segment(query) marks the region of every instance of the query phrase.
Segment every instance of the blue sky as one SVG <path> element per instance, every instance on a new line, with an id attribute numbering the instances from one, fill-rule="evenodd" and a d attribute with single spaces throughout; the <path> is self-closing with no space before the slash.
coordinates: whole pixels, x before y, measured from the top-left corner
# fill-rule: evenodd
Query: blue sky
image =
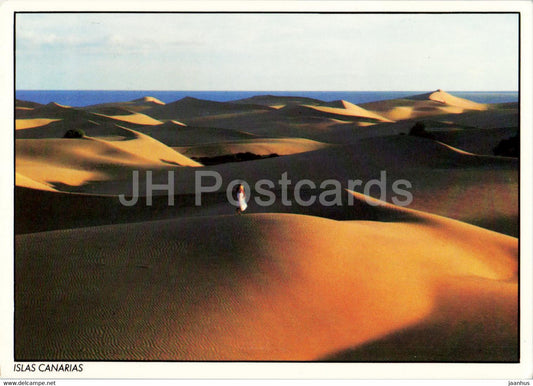
<path id="1" fill-rule="evenodd" d="M 518 89 L 518 16 L 513 14 L 244 14 L 18 14 L 16 18 L 16 89 L 183 90 L 219 90 L 342 91 L 421 90 L 512 91 Z"/>

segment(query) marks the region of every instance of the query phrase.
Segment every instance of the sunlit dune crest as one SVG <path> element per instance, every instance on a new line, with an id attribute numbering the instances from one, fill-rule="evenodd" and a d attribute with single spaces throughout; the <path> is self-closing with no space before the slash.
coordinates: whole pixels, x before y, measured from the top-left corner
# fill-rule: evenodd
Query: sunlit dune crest
<path id="1" fill-rule="evenodd" d="M 169 122 L 176 125 L 181 126 L 187 126 L 187 125 L 183 123 L 176 120 L 170 120 Z"/>
<path id="2" fill-rule="evenodd" d="M 134 100 L 131 102 L 142 103 L 151 103 L 161 105 L 165 105 L 165 103 L 158 99 L 154 97 L 149 96 L 145 96 L 145 97 Z"/>
<path id="3" fill-rule="evenodd" d="M 15 122 L 15 128 L 16 130 L 20 130 L 44 126 L 52 122 L 55 122 L 61 120 L 59 119 L 35 118 L 37 119 L 16 119 Z"/>
<path id="4" fill-rule="evenodd" d="M 464 99 L 462 98 L 456 97 L 450 94 L 439 89 L 439 90 L 429 94 L 428 99 L 445 104 L 464 108 L 470 110 L 486 110 L 487 106 L 486 105 Z"/>
<path id="5" fill-rule="evenodd" d="M 155 125 L 160 125 L 162 122 L 142 113 L 134 113 L 126 115 L 109 115 L 94 113 L 97 115 L 108 117 L 116 120 L 121 121 L 132 123 L 139 125 L 148 125 L 152 126 Z"/>
<path id="6" fill-rule="evenodd" d="M 73 108 L 70 106 L 61 104 L 54 102 L 52 102 L 46 105 L 46 106 L 59 108 L 68 109 Z"/>
<path id="7" fill-rule="evenodd" d="M 53 191 L 58 191 L 47 184 L 33 180 L 17 172 L 16 174 L 15 172 L 15 185 L 17 186 L 34 189 L 40 190 Z"/>
<path id="8" fill-rule="evenodd" d="M 328 113 L 335 114 L 343 116 L 351 116 L 365 118 L 370 118 L 382 122 L 391 122 L 391 120 L 372 112 L 346 101 L 342 100 L 322 105 L 323 106 L 307 106 L 310 108 L 320 111 Z"/>
<path id="9" fill-rule="evenodd" d="M 166 163 L 170 162 L 180 166 L 201 166 L 201 164 L 190 159 L 173 150 L 167 146 L 149 136 L 130 129 L 124 129 L 134 135 L 135 140 L 119 141 L 115 141 L 111 143 L 115 147 L 128 153 L 138 155 L 140 154 L 144 158 L 155 163 Z M 94 139 L 98 141 L 108 144 L 110 143 L 101 139 Z"/>

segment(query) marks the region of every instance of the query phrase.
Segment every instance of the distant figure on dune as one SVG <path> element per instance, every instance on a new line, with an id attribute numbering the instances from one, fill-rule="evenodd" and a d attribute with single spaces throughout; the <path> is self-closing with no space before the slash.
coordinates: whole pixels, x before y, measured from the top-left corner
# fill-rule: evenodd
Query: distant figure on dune
<path id="1" fill-rule="evenodd" d="M 238 202 L 238 206 L 236 210 L 237 215 L 238 214 L 242 214 L 247 208 L 246 197 L 243 185 L 241 183 L 237 188 L 237 192 L 236 197 Z"/>

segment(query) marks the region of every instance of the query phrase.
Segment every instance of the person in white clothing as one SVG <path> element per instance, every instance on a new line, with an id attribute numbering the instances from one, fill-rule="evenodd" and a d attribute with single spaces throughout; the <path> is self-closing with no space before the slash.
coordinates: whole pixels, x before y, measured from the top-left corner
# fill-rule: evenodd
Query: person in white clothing
<path id="1" fill-rule="evenodd" d="M 247 208 L 246 197 L 244 188 L 242 184 L 238 186 L 237 193 L 237 197 L 238 205 L 239 205 L 236 210 L 237 214 L 242 214 Z"/>

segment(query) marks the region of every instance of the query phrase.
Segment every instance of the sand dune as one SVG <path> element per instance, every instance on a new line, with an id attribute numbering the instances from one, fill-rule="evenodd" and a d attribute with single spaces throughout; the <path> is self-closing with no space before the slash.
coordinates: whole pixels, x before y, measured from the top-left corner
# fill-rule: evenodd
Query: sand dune
<path id="1" fill-rule="evenodd" d="M 374 125 L 381 122 L 375 119 L 347 115 L 333 114 L 300 105 L 289 104 L 277 109 L 273 108 L 269 111 L 252 112 L 240 114 L 217 115 L 191 118 L 186 121 L 188 125 L 200 127 L 212 127 L 244 131 L 260 137 L 274 137 L 279 138 L 283 137 L 304 138 L 321 142 L 334 143 L 347 143 L 355 141 L 358 137 L 360 129 L 368 125 Z M 395 128 L 387 128 L 387 134 L 393 133 Z"/>
<path id="2" fill-rule="evenodd" d="M 24 126 L 33 121 L 35 123 L 45 123 L 45 119 L 51 122 L 60 120 L 64 121 L 64 126 L 68 129 L 74 129 L 78 125 L 84 126 L 109 122 L 117 122 L 117 120 L 101 114 L 94 114 L 88 111 L 82 109 L 65 106 L 55 103 L 39 106 L 29 110 L 16 110 L 15 116 L 17 124 Z M 131 115 L 134 117 L 137 115 L 122 109 L 114 108 L 114 112 Z M 153 119 L 146 117 L 150 123 Z M 121 121 L 125 124 L 128 122 Z"/>
<path id="3" fill-rule="evenodd" d="M 124 136 L 121 140 L 111 141 L 98 138 L 87 137 L 82 139 L 17 139 L 16 144 L 16 169 L 18 174 L 43 184 L 59 186 L 64 185 L 79 186 L 91 181 L 106 180 L 112 180 L 121 176 L 131 176 L 131 170 L 152 168 L 161 169 L 170 165 L 189 166 L 201 166 L 196 162 L 191 160 L 150 137 L 127 129 L 122 129 Z"/>
<path id="4" fill-rule="evenodd" d="M 256 139 L 224 142 L 184 147 L 174 147 L 174 149 L 180 153 L 189 157 L 210 157 L 249 152 L 258 155 L 266 156 L 271 154 L 286 155 L 312 151 L 328 147 L 330 145 L 323 143 L 306 139 L 292 138 L 264 138 Z"/>
<path id="5" fill-rule="evenodd" d="M 190 126 L 209 128 L 220 128 L 245 132 L 256 136 L 265 137 L 284 137 L 303 138 L 325 142 L 329 142 L 332 132 L 338 132 L 338 125 L 344 125 L 349 124 L 354 121 L 361 122 L 366 120 L 353 117 L 349 117 L 348 120 L 340 120 L 338 115 L 334 116 L 300 106 L 288 105 L 279 109 L 272 109 L 269 111 L 251 112 L 239 114 L 232 114 L 198 117 L 187 119 L 186 123 Z"/>
<path id="6" fill-rule="evenodd" d="M 360 180 L 361 184 L 355 188 L 362 193 L 366 183 L 372 180 L 384 185 L 383 189 L 375 187 L 367 193 L 379 197 L 383 194 L 387 201 L 396 196 L 391 185 L 397 180 L 408 181 L 413 199 L 410 207 L 456 219 L 514 236 L 518 235 L 518 160 L 509 158 L 470 155 L 431 140 L 408 136 L 393 136 L 395 137 L 370 138 L 347 145 L 329 147 L 318 150 L 257 161 L 223 164 L 205 168 L 218 172 L 226 184 L 235 179 L 247 181 L 252 187 L 259 179 L 268 179 L 276 183 L 285 172 L 292 181 L 291 190 L 297 180 L 309 179 L 319 186 L 321 182 L 330 179 L 337 179 L 342 186 L 348 188 L 348 180 Z M 131 191 L 131 174 L 110 181 L 102 180 L 75 190 L 95 194 L 108 194 L 115 195 Z M 175 195 L 194 195 L 195 169 L 181 168 L 175 172 Z M 322 208 L 317 215 L 335 218 L 346 218 L 346 206 Z M 154 171 L 154 183 L 165 184 L 168 179 L 167 172 Z M 231 212 L 224 195 L 219 203 Z M 139 187 L 141 196 L 146 189 L 142 178 Z M 275 209 L 284 212 L 298 209 L 294 207 Z M 265 211 L 252 205 L 251 210 Z M 297 213 L 311 213 L 305 210 Z M 480 205 L 471 205 L 474 201 Z M 276 193 L 279 199 L 279 189 Z"/>
<path id="7" fill-rule="evenodd" d="M 323 112 L 344 117 L 347 116 L 351 116 L 361 118 L 367 118 L 381 122 L 391 122 L 390 120 L 381 116 L 377 114 L 364 109 L 347 101 L 342 100 L 340 101 L 336 101 L 318 106 L 305 106 L 312 109 Z"/>
<path id="8" fill-rule="evenodd" d="M 220 165 L 215 168 L 225 177 L 229 177 L 235 173 L 235 167 L 241 172 L 243 178 L 253 182 L 257 178 L 267 177 L 276 181 L 284 170 L 296 178 L 310 178 L 318 181 L 329 178 L 336 178 L 341 182 L 349 176 L 353 178 L 370 176 L 379 177 L 379 170 L 386 170 L 391 173 L 431 171 L 435 173 L 444 172 L 453 174 L 462 170 L 471 171 L 477 169 L 489 173 L 491 169 L 495 172 L 499 170 L 512 170 L 517 171 L 517 161 L 512 159 L 505 159 L 498 157 L 467 155 L 431 140 L 409 136 L 389 136 L 391 137 L 369 138 L 348 145 L 328 147 L 320 150 L 254 162 L 245 162 L 238 165 Z"/>
<path id="9" fill-rule="evenodd" d="M 517 310 L 517 294 L 518 290 L 516 282 L 494 281 L 468 277 L 457 277 L 438 289 L 447 296 L 437 295 L 439 307 L 433 312 L 432 317 L 420 324 L 372 341 L 361 346 L 330 355 L 327 359 L 333 361 L 370 361 L 401 362 L 408 358 L 413 361 L 456 362 L 484 362 L 488 357 L 493 362 L 518 361 L 516 346 L 517 339 L 516 330 L 509 328 L 502 329 L 502 325 L 511 326 L 518 323 Z M 482 333 L 477 329 L 481 327 L 485 330 Z"/>
<path id="10" fill-rule="evenodd" d="M 163 124 L 155 126 L 141 127 L 135 129 L 138 131 L 144 133 L 171 147 L 186 146 L 191 146 L 210 143 L 252 139 L 257 138 L 253 134 L 237 130 L 208 127 L 201 127 L 187 126 L 180 122 L 174 121 L 168 121 Z"/>
<path id="11" fill-rule="evenodd" d="M 97 113 L 94 114 L 98 115 L 114 119 L 114 120 L 141 125 L 149 126 L 158 125 L 162 124 L 162 122 L 158 120 L 154 119 L 147 115 L 140 113 L 131 113 L 127 114 L 109 115 Z"/>
<path id="12" fill-rule="evenodd" d="M 490 129 L 506 127 L 519 127 L 519 118 L 518 109 L 502 109 L 494 108 L 487 111 L 470 111 L 460 114 L 454 114 L 453 116 L 445 115 L 439 117 L 439 120 L 444 121 L 452 122 L 465 128 L 477 128 Z"/>
<path id="13" fill-rule="evenodd" d="M 15 139 L 31 139 L 54 138 L 63 138 L 67 131 L 73 129 L 80 129 L 84 131 L 87 136 L 94 137 L 131 137 L 130 133 L 125 131 L 123 126 L 116 121 L 110 120 L 104 120 L 100 121 L 96 120 L 62 119 L 64 120 L 54 120 L 46 125 L 15 131 Z"/>
<path id="14" fill-rule="evenodd" d="M 116 148 L 135 155 L 142 155 L 142 157 L 156 163 L 158 162 L 169 163 L 181 166 L 200 166 L 202 165 L 184 156 L 149 136 L 129 129 L 123 129 L 135 135 L 135 140 L 116 141 L 112 143 Z M 101 143 L 110 143 L 103 140 L 94 138 Z"/>
<path id="15" fill-rule="evenodd" d="M 18 130 L 28 129 L 38 127 L 44 126 L 50 123 L 55 122 L 61 120 L 59 119 L 35 118 L 37 119 L 17 119 L 15 122 L 15 129 Z"/>
<path id="16" fill-rule="evenodd" d="M 246 104 L 251 104 L 267 106 L 272 107 L 277 106 L 275 107 L 290 105 L 320 105 L 324 103 L 323 101 L 316 99 L 303 97 L 291 96 L 260 95 L 252 97 L 233 101 L 233 103 Z"/>
<path id="17" fill-rule="evenodd" d="M 155 106 L 145 111 L 145 114 L 149 115 L 157 119 L 174 119 L 188 123 L 187 120 L 193 118 L 218 115 L 224 115 L 247 114 L 255 112 L 262 112 L 272 110 L 271 108 L 262 105 L 246 104 L 226 102 L 217 102 L 188 97 L 186 97 L 175 102 L 169 103 L 163 106 Z"/>
<path id="18" fill-rule="evenodd" d="M 245 130 L 259 136 L 296 137 L 331 143 L 347 143 L 363 137 L 396 134 L 401 130 L 408 132 L 416 120 L 439 117 L 445 117 L 447 121 L 453 121 L 471 113 L 480 113 L 476 116 L 488 123 L 495 117 L 499 116 L 499 123 L 515 119 L 518 113 L 510 109 L 504 112 L 502 106 L 488 113 L 489 106 L 480 104 L 453 96 L 443 91 L 439 91 L 399 99 L 367 103 L 357 106 L 345 101 L 327 102 L 312 100 L 307 104 L 299 98 L 266 96 L 259 96 L 243 100 L 246 102 L 256 102 L 270 107 L 275 106 L 271 111 L 263 111 L 251 110 L 239 113 L 218 113 L 205 105 L 202 109 L 209 112 L 197 114 L 186 118 L 186 124 L 204 127 L 217 127 L 229 129 Z M 380 125 L 374 134 L 371 129 L 376 125 Z M 398 126 L 390 121 L 400 121 Z M 399 128 L 404 123 L 405 129 Z M 360 128 L 369 129 L 361 132 Z"/>
<path id="19" fill-rule="evenodd" d="M 391 189 L 393 181 L 404 180 L 410 181 L 413 200 L 410 207 L 442 215 L 500 231 L 508 234 L 517 235 L 518 201 L 518 160 L 466 155 L 429 140 L 405 136 L 386 138 L 371 138 L 359 141 L 351 145 L 333 147 L 321 150 L 243 164 L 236 167 L 229 164 L 213 168 L 220 172 L 226 181 L 239 177 L 253 185 L 259 176 L 277 181 L 285 171 L 292 180 L 309 179 L 318 184 L 322 181 L 333 178 L 344 183 L 351 179 L 360 179 L 365 183 L 374 179 L 380 180 L 381 171 L 386 171 L 388 201 L 394 194 Z M 379 194 L 379 190 L 374 190 L 371 194 Z M 480 205 L 471 205 L 474 201 Z"/>
<path id="20" fill-rule="evenodd" d="M 385 117 L 394 121 L 419 118 L 423 117 L 446 114 L 460 114 L 466 111 L 473 110 L 483 111 L 488 109 L 487 105 L 481 104 L 464 99 L 456 97 L 439 89 L 437 91 L 404 98 L 360 104 L 362 108 L 375 112 Z"/>
<path id="21" fill-rule="evenodd" d="M 439 89 L 439 90 L 425 94 L 418 95 L 410 98 L 416 100 L 431 100 L 440 103 L 448 105 L 455 106 L 463 108 L 467 110 L 487 110 L 487 105 L 467 100 L 467 99 L 456 97 L 444 91 Z"/>
<path id="22" fill-rule="evenodd" d="M 319 360 L 347 350 L 355 350 L 379 339 L 385 339 L 390 353 L 401 352 L 399 360 L 455 360 L 514 361 L 517 357 L 517 286 L 517 240 L 462 223 L 422 213 L 412 213 L 414 220 L 405 222 L 335 221 L 308 216 L 270 214 L 192 218 L 41 233 L 17 236 L 17 282 L 24 291 L 17 291 L 16 332 L 19 341 L 32 341 L 33 345 L 18 345 L 15 354 L 17 360 L 31 359 L 78 360 L 98 359 L 217 360 Z M 407 347 L 387 337 L 405 331 L 418 331 Z M 391 212 L 406 209 L 386 207 Z M 89 249 L 86 244 L 87 239 L 94 240 Z M 461 339 L 469 331 L 469 340 Z"/>
<path id="23" fill-rule="evenodd" d="M 168 120 L 170 121 L 166 121 L 170 124 L 172 124 L 180 126 L 188 126 L 185 123 L 177 121 L 178 120 Z"/>
<path id="24" fill-rule="evenodd" d="M 149 96 L 145 96 L 145 97 L 140 98 L 132 101 L 133 104 L 142 105 L 152 104 L 159 105 L 165 105 L 165 103 L 158 99 L 154 97 Z"/>
<path id="25" fill-rule="evenodd" d="M 15 185 L 19 187 L 29 188 L 34 189 L 40 190 L 51 191 L 56 192 L 57 190 L 53 188 L 48 184 L 47 184 L 33 180 L 17 172 L 16 174 L 15 172 Z"/>
<path id="26" fill-rule="evenodd" d="M 123 104 L 118 104 L 112 103 L 114 104 L 106 104 L 88 107 L 83 110 L 88 110 L 92 113 L 96 113 L 97 115 L 112 116 L 125 116 L 132 115 L 133 112 L 126 108 L 121 105 Z"/>
<path id="27" fill-rule="evenodd" d="M 91 109 L 88 111 L 82 108 L 74 108 L 54 103 L 50 103 L 36 107 L 30 110 L 16 110 L 16 121 L 18 126 L 23 127 L 37 127 L 36 124 L 42 125 L 55 120 L 65 120 L 65 126 L 80 124 L 84 126 L 93 122 L 100 124 L 106 122 L 119 122 L 123 125 L 127 125 L 134 127 L 145 125 L 160 125 L 162 122 L 144 114 L 131 111 L 120 106 L 112 106 L 104 105 Z M 77 127 L 68 127 L 71 129 Z"/>
<path id="28" fill-rule="evenodd" d="M 141 98 L 130 101 L 120 102 L 112 102 L 86 106 L 81 108 L 81 109 L 93 112 L 100 112 L 106 114 L 103 110 L 106 109 L 118 109 L 127 110 L 129 113 L 134 112 L 141 112 L 143 111 L 159 105 L 164 105 L 165 103 L 154 97 L 146 96 Z"/>
<path id="29" fill-rule="evenodd" d="M 477 154 L 494 155 L 494 149 L 502 140 L 507 139 L 513 136 L 518 132 L 518 128 L 507 128 L 494 129 L 476 129 L 439 132 L 432 133 L 437 140 L 458 148 Z"/>
<path id="30" fill-rule="evenodd" d="M 332 140 L 336 143 L 351 143 L 360 139 L 401 134 L 408 134 L 415 124 L 419 122 L 423 123 L 429 132 L 442 142 L 450 141 L 450 145 L 478 154 L 493 154 L 492 149 L 498 142 L 511 136 L 518 130 L 519 120 L 518 109 L 503 109 L 492 107 L 486 111 L 470 111 L 459 114 L 448 114 L 423 117 L 399 121 L 394 123 L 382 123 L 368 127 L 359 127 L 352 131 L 345 125 L 335 127 L 333 132 L 321 140 Z"/>
<path id="31" fill-rule="evenodd" d="M 18 109 L 22 109 L 31 110 L 37 107 L 41 106 L 43 105 L 35 102 L 27 101 L 16 99 L 15 102 L 15 108 Z"/>
<path id="32" fill-rule="evenodd" d="M 75 115 L 87 117 L 87 113 L 77 109 L 62 105 L 57 103 L 52 102 L 45 105 L 38 105 L 28 110 L 28 109 L 23 110 L 17 109 L 15 113 L 16 119 L 26 119 L 41 118 L 62 119 L 66 117 L 71 117 Z"/>
<path id="33" fill-rule="evenodd" d="M 391 121 L 377 113 L 368 111 L 347 102 L 341 106 L 331 101 L 330 106 L 325 102 L 308 98 L 267 96 L 269 95 L 230 102 L 216 102 L 187 98 L 171 103 L 143 111 L 143 113 L 159 120 L 176 120 L 189 126 L 224 129 L 242 131 L 263 137 L 294 137 L 334 143 L 343 143 L 357 128 Z M 157 138 L 172 146 L 178 146 L 185 143 L 180 144 L 171 139 L 167 140 L 159 136 Z M 354 127 L 342 127 L 350 123 Z M 300 103 L 306 103 L 305 107 Z"/>

